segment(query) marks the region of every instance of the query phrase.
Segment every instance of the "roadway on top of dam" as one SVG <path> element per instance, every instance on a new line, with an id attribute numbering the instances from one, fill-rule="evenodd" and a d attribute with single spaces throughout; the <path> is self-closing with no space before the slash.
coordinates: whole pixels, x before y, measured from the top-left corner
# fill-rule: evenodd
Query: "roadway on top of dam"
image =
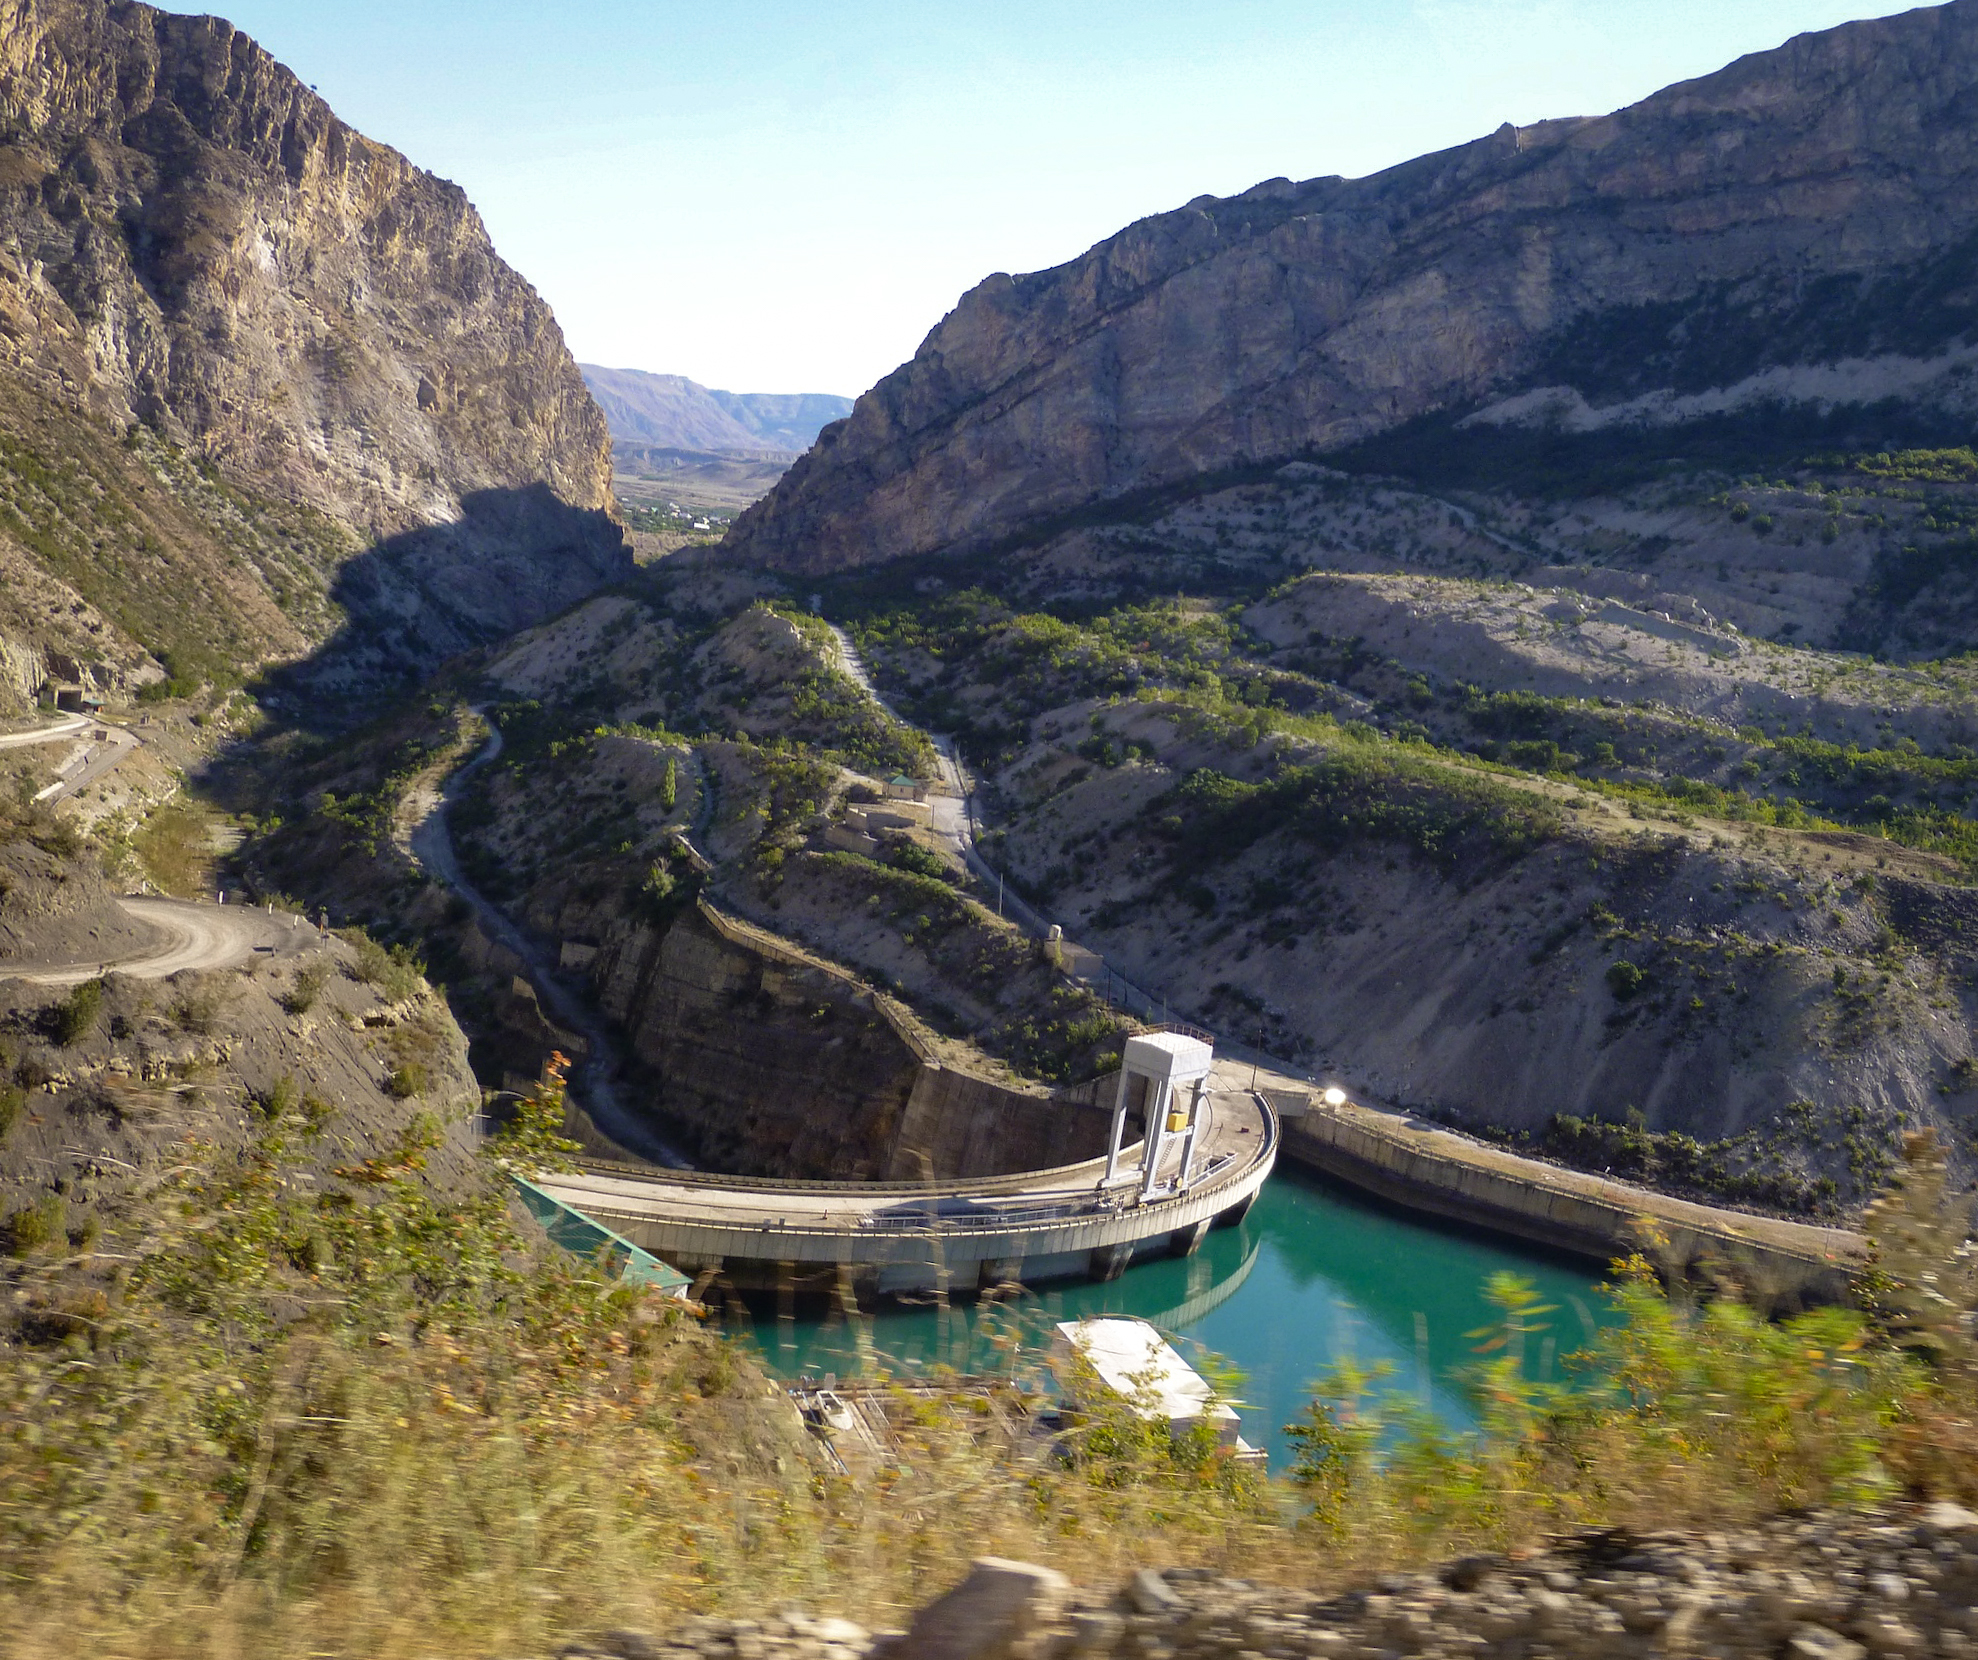
<path id="1" fill-rule="evenodd" d="M 1184 1137 L 1163 1136 L 1152 1194 L 1142 1199 L 1141 1143 L 1122 1149 L 1113 1181 L 1105 1181 L 1106 1158 L 1002 1177 L 906 1182 L 793 1182 L 671 1171 L 642 1172 L 592 1161 L 574 1172 L 537 1174 L 534 1183 L 552 1196 L 667 1258 L 874 1262 L 888 1258 L 887 1239 L 939 1231 L 950 1254 L 962 1258 L 990 1254 L 1013 1258 L 1135 1243 L 1213 1219 L 1252 1198 L 1276 1159 L 1276 1115 L 1262 1098 L 1241 1085 L 1247 1066 L 1218 1066 L 1201 1103 L 1205 1121 L 1193 1154 L 1190 1185 L 1179 1189 Z"/>

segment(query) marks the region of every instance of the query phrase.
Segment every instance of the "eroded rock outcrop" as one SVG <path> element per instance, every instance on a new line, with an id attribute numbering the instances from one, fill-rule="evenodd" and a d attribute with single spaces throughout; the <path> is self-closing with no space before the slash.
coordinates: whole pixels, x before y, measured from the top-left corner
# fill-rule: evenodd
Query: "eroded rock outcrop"
<path id="1" fill-rule="evenodd" d="M 1337 449 L 1427 416 L 1474 414 L 1501 421 L 1654 423 L 1785 403 L 1870 405 L 1885 397 L 1967 412 L 1965 336 L 1978 314 L 1963 275 L 1978 222 L 1978 4 L 1959 3 L 1807 35 L 1610 115 L 1512 128 L 1364 179 L 1271 180 L 1231 199 L 1204 198 L 1138 223 L 1052 271 L 985 279 L 932 331 L 913 359 L 868 391 L 730 534 L 730 558 L 817 573 L 936 549 L 975 549 L 1107 497 L 1251 464 Z"/>
<path id="2" fill-rule="evenodd" d="M 767 932 L 700 904 L 659 925 L 638 921 L 598 929 L 603 942 L 587 960 L 599 1002 L 623 1027 L 635 1052 L 657 1077 L 659 1115 L 713 1168 L 748 1174 L 827 1179 L 907 1180 L 1002 1174 L 1072 1162 L 1102 1153 L 1109 1114 L 1093 1106 L 1098 1086 L 1052 1094 L 1005 1085 L 941 1062 L 937 1041 L 902 1004 Z"/>
<path id="3" fill-rule="evenodd" d="M 258 494 L 310 510 L 346 531 L 349 546 L 313 552 L 317 575 L 353 620 L 359 667 L 414 668 L 463 644 L 539 620 L 630 567 L 612 517 L 606 428 L 542 298 L 498 257 L 465 193 L 351 129 L 289 71 L 227 22 L 96 0 L 6 0 L 0 7 L 0 371 L 18 399 L 75 410 L 115 433 L 138 423 Z M 260 571 L 284 610 L 298 611 L 297 573 Z M 207 529 L 223 542 L 243 509 L 222 503 Z M 331 617 L 308 617 L 301 633 L 316 636 Z M 324 562 L 358 551 L 331 576 Z"/>

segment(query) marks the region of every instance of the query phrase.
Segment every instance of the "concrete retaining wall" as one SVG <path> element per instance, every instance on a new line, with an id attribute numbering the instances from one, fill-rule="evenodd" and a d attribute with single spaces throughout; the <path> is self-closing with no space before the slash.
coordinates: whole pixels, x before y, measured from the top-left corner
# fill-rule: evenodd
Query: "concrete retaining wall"
<path id="1" fill-rule="evenodd" d="M 924 1061 L 901 1120 L 890 1176 L 893 1180 L 938 1179 L 1044 1169 L 1096 1157 L 1105 1151 L 1111 1111 L 1080 1098 L 1090 1092 L 1050 1096 L 1023 1091 Z"/>
<path id="2" fill-rule="evenodd" d="M 1399 1204 L 1604 1261 L 1640 1250 L 1672 1275 L 1715 1261 L 1732 1270 L 1760 1300 L 1818 1300 L 1840 1295 L 1850 1272 L 1866 1259 L 1866 1242 L 1856 1233 L 1705 1206 L 1513 1156 L 1438 1128 L 1351 1104 L 1339 1109 L 1317 1104 L 1283 1126 L 1283 1153 L 1289 1158 Z"/>

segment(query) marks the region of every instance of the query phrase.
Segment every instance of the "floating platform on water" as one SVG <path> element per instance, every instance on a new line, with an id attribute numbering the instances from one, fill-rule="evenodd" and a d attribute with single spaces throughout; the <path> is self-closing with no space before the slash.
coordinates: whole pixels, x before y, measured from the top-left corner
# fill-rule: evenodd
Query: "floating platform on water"
<path id="1" fill-rule="evenodd" d="M 1213 1427 L 1217 1442 L 1243 1461 L 1264 1462 L 1266 1453 L 1241 1438 L 1239 1413 L 1180 1354 L 1153 1323 L 1134 1317 L 1093 1317 L 1057 1324 L 1052 1346 L 1060 1383 L 1069 1405 L 1075 1408 L 1083 1394 L 1095 1391 L 1121 1403 L 1147 1422 L 1166 1422 L 1172 1435 L 1183 1435 L 1204 1421 Z"/>

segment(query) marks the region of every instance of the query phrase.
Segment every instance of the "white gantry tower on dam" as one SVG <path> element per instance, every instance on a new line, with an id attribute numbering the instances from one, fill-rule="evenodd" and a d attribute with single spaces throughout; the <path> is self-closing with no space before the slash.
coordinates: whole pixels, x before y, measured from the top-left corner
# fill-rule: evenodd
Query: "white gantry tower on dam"
<path id="1" fill-rule="evenodd" d="M 1261 1093 L 1211 1087 L 1212 1046 L 1194 1036 L 1168 1031 L 1129 1038 L 1119 1077 L 1106 1156 L 1052 1169 L 932 1182 L 827 1182 L 738 1177 L 588 1163 L 574 1173 L 538 1175 L 537 1187 L 685 1273 L 742 1289 L 833 1291 L 847 1286 L 861 1294 L 966 1290 L 1071 1277 L 1113 1278 L 1137 1257 L 1192 1254 L 1212 1226 L 1241 1219 L 1274 1166 L 1279 1140 L 1276 1114 Z M 1140 1140 L 1123 1146 L 1128 1124 L 1138 1119 Z"/>

